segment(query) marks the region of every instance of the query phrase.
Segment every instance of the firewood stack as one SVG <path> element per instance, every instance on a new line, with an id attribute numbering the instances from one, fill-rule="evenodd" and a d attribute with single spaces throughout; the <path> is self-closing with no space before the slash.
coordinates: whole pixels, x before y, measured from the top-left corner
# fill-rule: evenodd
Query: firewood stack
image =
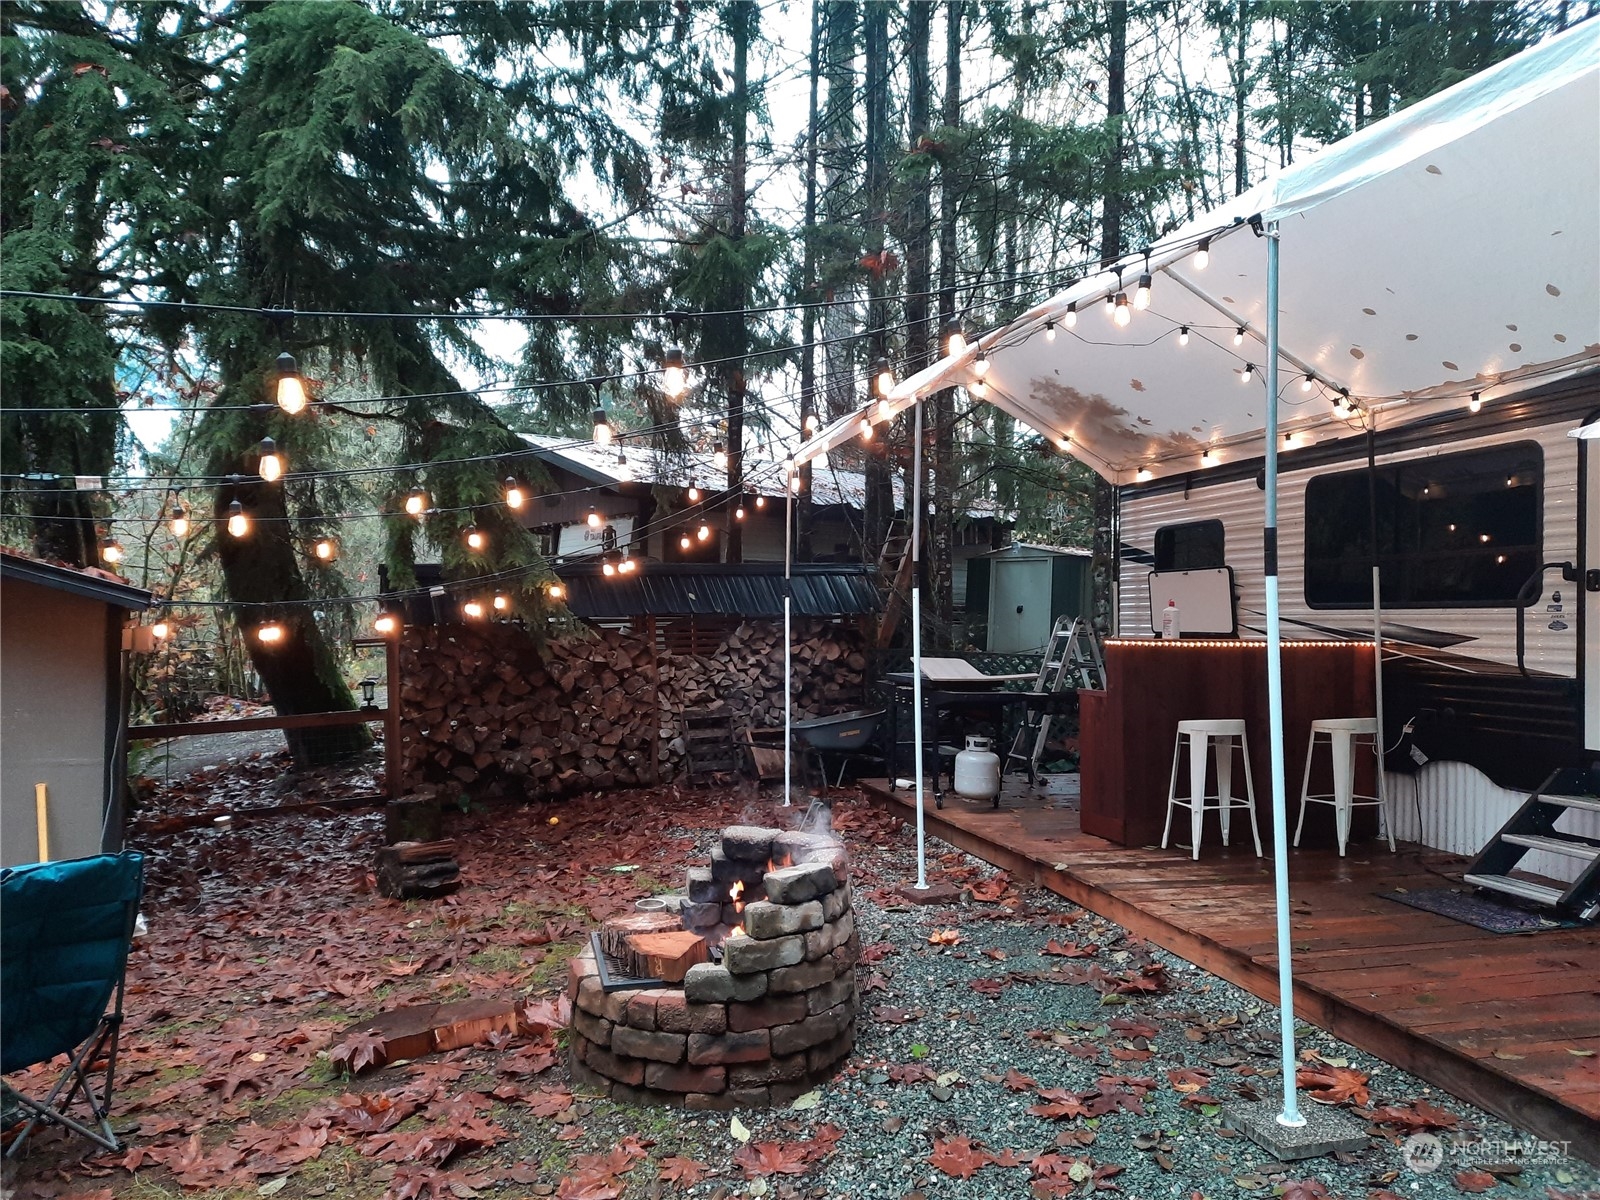
<path id="1" fill-rule="evenodd" d="M 455 858 L 456 844 L 453 838 L 430 842 L 401 842 L 382 848 L 377 852 L 375 870 L 378 893 L 390 899 L 438 898 L 456 891 L 460 885 L 459 866 Z"/>
<path id="2" fill-rule="evenodd" d="M 480 794 L 556 796 L 648 784 L 678 777 L 684 769 L 683 711 L 728 708 L 739 743 L 748 727 L 780 725 L 783 718 L 783 631 L 780 621 L 749 621 L 736 628 L 714 655 L 660 655 L 642 635 L 604 628 L 586 639 L 549 640 L 541 653 L 523 629 L 513 625 L 421 627 L 407 630 L 402 644 L 401 755 L 408 789 L 428 785 Z M 859 708 L 865 697 L 865 641 L 859 629 L 812 619 L 796 623 L 793 674 L 796 719 Z"/>

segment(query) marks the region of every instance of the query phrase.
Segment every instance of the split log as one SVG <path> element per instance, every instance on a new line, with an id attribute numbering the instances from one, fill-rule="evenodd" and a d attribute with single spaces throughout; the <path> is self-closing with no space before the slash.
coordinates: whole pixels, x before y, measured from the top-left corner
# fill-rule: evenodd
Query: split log
<path id="1" fill-rule="evenodd" d="M 377 852 L 375 868 L 379 894 L 392 899 L 435 898 L 455 892 L 460 886 L 459 866 L 455 859 L 456 843 L 450 839 L 430 842 L 403 842 L 382 848 Z"/>
<path id="2" fill-rule="evenodd" d="M 635 978 L 655 978 L 674 983 L 682 981 L 691 966 L 708 961 L 709 953 L 705 938 L 686 930 L 630 935 L 626 940 L 628 956 L 625 960 Z"/>
<path id="3" fill-rule="evenodd" d="M 683 930 L 683 923 L 676 914 L 664 911 L 630 913 L 611 918 L 603 922 L 599 933 L 602 951 L 619 962 L 627 962 L 629 957 L 628 940 L 632 936 Z"/>

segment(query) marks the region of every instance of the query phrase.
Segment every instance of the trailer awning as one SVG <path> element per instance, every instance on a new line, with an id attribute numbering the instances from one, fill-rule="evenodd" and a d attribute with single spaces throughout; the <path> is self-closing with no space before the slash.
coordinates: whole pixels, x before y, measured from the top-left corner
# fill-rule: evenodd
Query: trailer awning
<path id="1" fill-rule="evenodd" d="M 1372 420 L 1385 427 L 1469 404 L 1475 392 L 1485 408 L 1514 391 L 1600 365 L 1600 21 L 1592 19 L 1312 155 L 1118 265 L 1075 284 L 894 387 L 887 408 L 896 414 L 931 392 L 960 384 L 1014 416 L 1115 484 L 1191 473 L 1264 454 L 1266 252 L 1256 227 L 1277 220 L 1281 234 L 1279 421 L 1290 448 L 1361 435 Z M 880 415 L 875 403 L 820 430 L 796 455 L 801 462 L 855 437 L 862 416 Z M 1124 291 L 1131 302 L 1146 270 L 1154 277 L 1148 306 L 1119 327 L 1104 312 L 1106 298 Z M 981 386 L 973 389 L 979 357 L 989 363 Z M 1335 407 L 1347 394 L 1357 411 Z"/>

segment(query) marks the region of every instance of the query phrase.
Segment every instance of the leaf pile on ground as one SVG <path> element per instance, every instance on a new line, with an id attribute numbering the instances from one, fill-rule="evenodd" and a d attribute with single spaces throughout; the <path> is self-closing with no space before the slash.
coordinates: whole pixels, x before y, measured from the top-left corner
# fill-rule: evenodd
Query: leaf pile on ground
<path id="1" fill-rule="evenodd" d="M 850 849 L 863 944 L 858 1052 L 835 1080 L 784 1109 L 728 1115 L 619 1105 L 574 1086 L 564 1061 L 561 994 L 568 959 L 595 925 L 650 893 L 676 889 L 725 825 L 792 818 L 743 786 L 692 791 L 669 787 L 447 814 L 446 833 L 456 839 L 465 886 L 441 902 L 392 902 L 375 894 L 371 866 L 383 823 L 378 813 L 293 813 L 201 826 L 179 819 L 216 802 L 202 784 L 157 805 L 136 840 L 149 856 L 148 932 L 131 957 L 118 1124 L 129 1131 L 117 1155 L 49 1130 L 6 1173 L 15 1197 L 328 1196 L 416 1200 L 543 1196 L 582 1200 L 628 1197 L 1058 1197 L 1115 1191 L 1131 1197 L 1249 1194 L 1307 1200 L 1539 1193 L 1554 1200 L 1600 1193 L 1600 1178 L 1575 1158 L 1487 1160 L 1464 1147 L 1516 1142 L 1514 1131 L 1319 1033 L 1304 1037 L 1299 1080 L 1310 1102 L 1340 1106 L 1370 1135 L 1365 1150 L 1287 1170 L 1221 1125 L 1222 1103 L 1278 1094 L 1276 1018 L 1272 1008 L 1094 916 L 935 842 L 929 878 L 961 889 L 960 904 L 931 909 L 909 904 L 893 884 L 916 876 L 900 823 L 848 792 L 834 794 L 833 823 Z M 361 1023 L 382 1009 L 489 996 L 516 1001 L 517 1030 L 454 1052 L 392 1063 Z M 1461 1153 L 1431 1175 L 1408 1171 L 1399 1146 L 1410 1135 L 1436 1136 Z"/>

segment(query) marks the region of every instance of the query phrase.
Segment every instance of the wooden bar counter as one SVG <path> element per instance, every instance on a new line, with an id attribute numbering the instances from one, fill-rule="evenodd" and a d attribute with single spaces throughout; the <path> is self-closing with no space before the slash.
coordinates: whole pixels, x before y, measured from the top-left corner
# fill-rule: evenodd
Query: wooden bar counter
<path id="1" fill-rule="evenodd" d="M 1159 845 L 1165 820 L 1177 724 L 1180 719 L 1245 719 L 1264 852 L 1270 857 L 1271 791 L 1266 641 L 1236 639 L 1111 639 L 1105 643 L 1106 691 L 1080 691 L 1081 829 L 1123 846 Z M 1312 719 L 1374 716 L 1373 648 L 1370 644 L 1327 641 L 1283 641 L 1282 648 L 1285 764 L 1289 834 L 1292 841 Z M 1332 805 L 1313 804 L 1307 814 L 1302 847 L 1336 847 Z M 1357 747 L 1356 793 L 1373 795 L 1372 757 Z M 1351 843 L 1376 833 L 1376 814 L 1373 808 L 1355 809 Z M 1321 746 L 1311 782 L 1313 792 L 1331 792 L 1328 750 Z M 1216 814 L 1207 813 L 1200 854 L 1222 846 Z M 1231 825 L 1234 846 L 1250 846 L 1248 816 L 1236 811 Z M 1189 842 L 1187 810 L 1174 817 L 1174 839 Z M 1243 770 L 1236 766 L 1232 776 L 1235 795 L 1243 795 Z M 1180 771 L 1179 793 L 1187 792 L 1187 766 Z M 1216 791 L 1212 770 L 1207 793 Z"/>

